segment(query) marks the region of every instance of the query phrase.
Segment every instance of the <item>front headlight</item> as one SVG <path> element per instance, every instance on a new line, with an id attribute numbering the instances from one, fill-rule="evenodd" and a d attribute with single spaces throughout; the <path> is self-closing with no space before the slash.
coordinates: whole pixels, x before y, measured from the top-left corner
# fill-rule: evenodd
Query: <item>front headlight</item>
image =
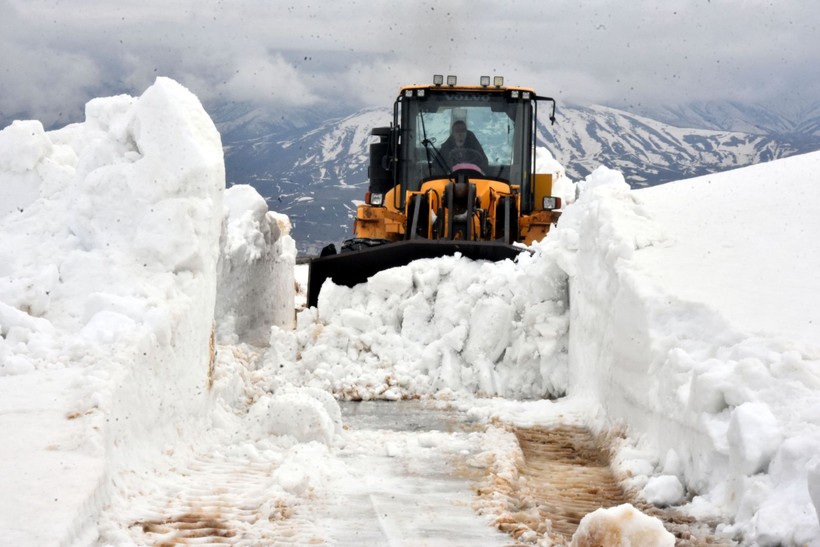
<path id="1" fill-rule="evenodd" d="M 374 206 L 382 206 L 383 204 L 383 198 L 384 198 L 383 194 L 377 193 L 372 193 L 370 196 L 370 204 Z"/>
<path id="2" fill-rule="evenodd" d="M 544 196 L 542 202 L 542 208 L 547 210 L 560 209 L 561 205 L 561 200 L 559 197 L 549 196 Z"/>

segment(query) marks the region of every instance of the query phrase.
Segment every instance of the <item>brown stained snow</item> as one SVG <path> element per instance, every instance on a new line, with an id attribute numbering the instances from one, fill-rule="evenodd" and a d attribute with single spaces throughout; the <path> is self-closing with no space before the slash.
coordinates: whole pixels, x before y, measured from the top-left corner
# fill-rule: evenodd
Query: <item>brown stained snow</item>
<path id="1" fill-rule="evenodd" d="M 162 518 L 139 521 L 132 524 L 131 528 L 141 529 L 142 538 L 157 546 L 167 546 L 185 544 L 209 545 L 214 544 L 238 544 L 245 545 L 254 543 L 244 536 L 240 527 L 236 527 L 238 523 L 248 526 L 254 526 L 258 521 L 252 511 L 243 511 L 229 505 L 217 503 L 206 509 L 196 510 Z M 271 521 L 284 521 L 292 516 L 292 509 L 279 500 L 275 505 L 275 511 L 267 518 Z"/>
<path id="2" fill-rule="evenodd" d="M 586 514 L 599 508 L 617 506 L 629 501 L 610 469 L 608 455 L 604 452 L 594 436 L 586 429 L 574 427 L 562 427 L 553 429 L 517 429 L 515 433 L 524 455 L 524 463 L 520 471 L 531 485 L 533 499 L 537 503 L 540 513 L 548 518 L 552 525 L 552 535 L 566 539 L 571 538 L 581 520 Z"/>
<path id="3" fill-rule="evenodd" d="M 243 459 L 219 458 L 204 456 L 190 461 L 182 468 L 172 469 L 166 477 L 157 476 L 139 497 L 132 498 L 130 510 L 145 515 L 130 519 L 126 527 L 134 544 L 159 546 L 192 544 L 203 545 L 267 545 L 277 543 L 308 544 L 315 543 L 316 538 L 305 532 L 304 521 L 295 517 L 296 509 L 283 498 L 277 498 L 272 475 L 277 466 L 274 462 L 256 462 Z"/>
<path id="4" fill-rule="evenodd" d="M 674 510 L 657 508 L 639 500 L 636 493 L 624 491 L 610 466 L 610 443 L 585 428 L 576 426 L 561 426 L 552 428 L 513 428 L 522 452 L 514 463 L 514 468 L 497 468 L 480 484 L 476 508 L 481 512 L 496 514 L 495 526 L 520 542 L 532 544 L 548 539 L 556 545 L 568 545 L 582 518 L 587 514 L 601 507 L 606 508 L 630 503 L 643 512 L 661 519 L 667 529 L 676 536 L 676 546 L 694 546 L 715 545 L 719 543 L 704 531 L 708 526 L 698 523 Z M 595 545 L 583 545 L 578 547 L 598 547 Z"/>
<path id="5" fill-rule="evenodd" d="M 213 323 L 209 338 L 209 354 L 208 377 L 208 387 L 209 391 L 213 388 L 215 367 L 216 363 L 216 324 Z"/>
<path id="6" fill-rule="evenodd" d="M 157 541 L 156 546 L 184 544 L 193 539 L 208 541 L 212 543 L 221 543 L 221 539 L 234 537 L 236 532 L 223 522 L 219 514 L 206 514 L 188 513 L 181 515 L 161 520 L 147 521 L 135 524 L 141 526 L 144 533 L 153 535 Z"/>

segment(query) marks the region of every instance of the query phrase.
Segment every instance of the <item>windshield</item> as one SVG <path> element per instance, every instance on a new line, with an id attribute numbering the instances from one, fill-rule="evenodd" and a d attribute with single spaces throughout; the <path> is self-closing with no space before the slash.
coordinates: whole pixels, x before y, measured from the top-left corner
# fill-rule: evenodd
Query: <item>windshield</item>
<path id="1" fill-rule="evenodd" d="M 522 184 L 528 166 L 523 165 L 526 156 L 525 147 L 530 139 L 530 126 L 525 122 L 531 105 L 528 101 L 511 100 L 501 93 L 441 91 L 429 93 L 425 98 L 401 98 L 401 167 L 400 180 L 411 190 L 418 189 L 424 179 L 436 176 L 446 176 L 453 168 L 466 163 L 478 166 L 486 176 L 505 180 L 513 184 Z M 468 149 L 465 153 L 457 154 L 457 150 Z"/>

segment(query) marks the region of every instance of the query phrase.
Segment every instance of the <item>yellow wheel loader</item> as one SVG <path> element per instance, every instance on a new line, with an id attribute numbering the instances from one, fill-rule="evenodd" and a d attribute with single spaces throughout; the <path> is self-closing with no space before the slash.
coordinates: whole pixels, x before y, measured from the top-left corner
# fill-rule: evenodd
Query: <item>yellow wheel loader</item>
<path id="1" fill-rule="evenodd" d="M 370 144 L 369 186 L 364 202 L 358 206 L 353 228 L 354 237 L 343 242 L 339 254 L 332 245 L 325 248 L 321 256 L 312 260 L 309 267 L 307 305 L 316 307 L 322 283 L 329 278 L 335 283 L 353 287 L 381 270 L 407 264 L 413 260 L 461 253 L 464 257 L 496 261 L 514 257 L 524 249 L 515 242 L 526 244 L 542 239 L 560 215 L 561 199 L 552 196 L 552 175 L 534 173 L 537 108 L 540 101 L 550 104 L 549 119 L 555 122 L 555 101 L 528 88 L 504 86 L 503 77 L 482 76 L 479 85 L 458 85 L 456 77 L 436 75 L 432 85 L 403 86 L 394 104 L 393 125 L 371 130 L 378 141 Z"/>

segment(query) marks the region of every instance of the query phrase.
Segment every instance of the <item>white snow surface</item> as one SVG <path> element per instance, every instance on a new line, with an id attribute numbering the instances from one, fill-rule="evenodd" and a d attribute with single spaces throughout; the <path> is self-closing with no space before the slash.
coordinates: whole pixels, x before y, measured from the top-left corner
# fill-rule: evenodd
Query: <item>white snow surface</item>
<path id="1" fill-rule="evenodd" d="M 493 427 L 486 435 L 346 431 L 337 399 L 430 398 L 459 408 L 475 420 L 498 419 L 525 427 L 574 420 L 597 430 L 624 428 L 628 436 L 616 453 L 615 468 L 650 501 L 721 522 L 718 533 L 746 545 L 820 545 L 820 256 L 811 249 L 820 236 L 820 153 L 634 191 L 617 172 L 601 167 L 576 185 L 562 179 L 558 189 L 567 204 L 557 228 L 514 261 L 482 264 L 458 256 L 420 261 L 382 273 L 354 289 L 325 284 L 316 309 L 301 310 L 293 322 L 295 252 L 287 218 L 270 211 L 251 187 L 225 188 L 220 137 L 196 98 L 172 80 L 160 78 L 141 97 L 98 98 L 87 105 L 85 122 L 46 133 L 39 122 L 16 122 L 0 132 L 0 507 L 0 544 L 128 545 L 143 542 L 141 523 L 157 517 L 147 501 L 178 497 L 207 461 L 258 472 L 242 503 L 259 502 L 254 518 L 260 528 L 281 522 L 280 500 L 306 519 L 312 506 L 329 508 L 331 517 L 313 519 L 310 537 L 339 542 L 347 500 L 392 509 L 379 520 L 380 529 L 413 534 L 396 500 L 416 488 L 381 474 L 390 461 L 425 467 L 436 454 L 504 460 L 512 443 Z M 669 541 L 655 522 L 627 506 L 588 516 L 585 534 L 599 525 L 632 536 Z M 450 532 L 457 537 L 484 519 L 464 513 Z M 442 514 L 436 492 L 423 500 L 431 515 Z M 367 495 L 362 485 L 379 483 L 381 492 Z M 487 529 L 486 544 L 504 543 Z M 540 150 L 542 166 L 555 161 Z"/>

